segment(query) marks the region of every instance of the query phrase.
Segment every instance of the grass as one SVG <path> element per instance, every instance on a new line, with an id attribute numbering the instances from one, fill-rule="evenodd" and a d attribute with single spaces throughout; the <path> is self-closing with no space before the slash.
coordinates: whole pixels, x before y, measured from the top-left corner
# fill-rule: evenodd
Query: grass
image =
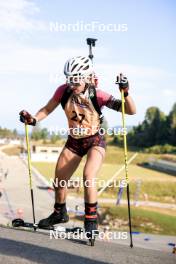
<path id="1" fill-rule="evenodd" d="M 133 206 L 132 211 L 132 227 L 133 231 L 135 231 L 147 233 L 159 234 L 168 235 L 173 235 L 173 237 L 176 233 L 176 216 L 173 216 L 165 214 L 144 209 L 134 208 Z M 104 211 L 104 215 L 109 216 L 109 222 L 112 223 L 118 219 L 124 220 L 124 226 L 123 223 L 121 227 L 124 231 L 124 229 L 128 230 L 128 226 L 127 221 L 128 223 L 127 207 L 118 206 L 113 206 L 109 207 L 109 205 L 102 205 L 103 211 Z"/>
<path id="2" fill-rule="evenodd" d="M 47 180 L 50 180 L 50 178 L 54 178 L 55 168 L 55 163 L 37 162 L 32 162 L 32 164 L 43 176 L 47 178 Z"/>
<path id="3" fill-rule="evenodd" d="M 157 182 L 155 181 L 164 182 L 171 182 L 175 183 L 176 182 L 176 178 L 172 176 L 168 175 L 170 174 L 160 172 L 146 168 L 133 164 L 132 164 L 130 165 L 129 166 L 129 176 L 130 180 L 141 180 L 144 182 Z M 98 178 L 101 179 L 108 180 L 124 165 L 122 164 L 114 164 L 106 163 L 104 162 L 98 174 Z M 35 162 L 33 162 L 33 164 L 42 174 L 48 178 L 54 177 L 55 163 Z M 75 171 L 74 176 L 77 177 L 82 177 L 83 165 L 84 167 L 84 162 L 81 162 L 77 170 Z M 118 179 L 121 179 L 125 177 L 124 173 L 123 171 L 119 177 L 118 175 Z"/>
<path id="4" fill-rule="evenodd" d="M 148 207 L 142 206 L 142 209 L 147 211 L 147 210 L 151 211 L 156 212 L 170 216 L 175 216 L 176 218 L 176 210 L 173 208 L 164 208 L 152 207 Z M 140 208 L 139 206 L 138 208 Z"/>
<path id="5" fill-rule="evenodd" d="M 145 194 L 149 195 L 148 196 L 148 201 L 162 202 L 165 203 L 171 203 L 175 204 L 176 200 L 176 184 L 174 184 L 171 182 L 157 182 L 152 181 L 154 182 L 142 182 L 141 185 L 139 193 L 138 200 L 145 200 L 144 197 Z M 104 192 L 102 197 L 107 198 L 116 198 L 117 196 L 118 188 L 110 188 L 105 192 Z M 136 182 L 132 181 L 131 183 L 130 181 L 130 197 L 135 200 L 135 196 L 137 187 L 136 186 Z M 126 188 L 124 188 L 122 199 L 126 199 Z"/>
<path id="6" fill-rule="evenodd" d="M 116 146 L 112 146 L 108 145 L 106 151 L 106 156 L 104 162 L 107 163 L 113 164 L 117 164 L 117 160 L 119 164 L 125 163 L 124 162 L 124 152 L 123 148 L 118 147 Z M 157 159 L 161 157 L 161 155 L 157 154 L 151 154 L 147 153 L 139 152 L 139 149 L 138 151 L 134 151 L 128 150 L 128 159 L 129 159 L 136 153 L 134 152 L 138 152 L 140 154 L 133 160 L 132 164 L 137 164 L 142 163 L 148 161 L 148 159 L 155 158 Z"/>
<path id="7" fill-rule="evenodd" d="M 146 192 L 150 201 L 166 202 L 171 203 L 175 203 L 176 185 L 176 178 L 166 173 L 160 172 L 139 166 L 137 162 L 133 162 L 133 163 L 129 165 L 129 175 L 130 183 L 131 197 L 133 197 L 136 191 L 136 186 L 137 182 L 141 182 L 140 186 L 140 190 L 139 199 L 143 200 Z M 122 149 L 109 146 L 107 152 L 105 160 L 98 174 L 98 180 L 109 180 L 123 165 L 123 163 L 120 163 L 123 158 L 123 153 Z M 55 163 L 33 162 L 33 165 L 48 179 L 53 178 L 55 169 Z M 102 197 L 112 198 L 116 198 L 118 189 L 117 187 L 115 188 L 108 188 L 107 191 L 102 194 Z M 85 159 L 80 164 L 78 168 L 75 172 L 73 177 L 77 177 L 81 178 Z M 144 154 L 139 153 L 137 160 L 139 162 L 143 161 L 152 156 L 149 154 Z M 124 172 L 122 172 L 117 179 L 119 180 L 125 178 Z M 129 157 L 134 154 L 133 153 L 129 153 Z M 125 198 L 125 193 L 122 197 Z"/>
<path id="8" fill-rule="evenodd" d="M 19 146 L 13 146 L 11 147 L 3 148 L 2 151 L 3 152 L 8 155 L 10 156 L 19 155 L 21 151 L 21 147 Z"/>
<path id="9" fill-rule="evenodd" d="M 171 203 L 175 203 L 176 189 L 176 177 L 170 175 L 166 173 L 160 172 L 139 166 L 138 164 L 145 162 L 152 158 L 159 158 L 163 155 L 150 154 L 144 153 L 139 153 L 135 160 L 129 165 L 129 173 L 131 196 L 133 197 L 136 191 L 136 182 L 141 180 L 141 185 L 140 190 L 139 199 L 143 200 L 146 193 L 147 193 L 150 201 L 166 202 Z M 119 147 L 111 146 L 107 146 L 106 156 L 103 164 L 98 174 L 98 180 L 109 180 L 123 165 L 124 158 L 123 149 Z M 33 164 L 39 171 L 43 175 L 49 180 L 54 178 L 55 168 L 55 163 L 33 162 Z M 107 191 L 102 194 L 102 197 L 112 198 L 116 198 L 117 194 L 118 188 L 108 188 Z M 20 147 L 14 147 L 10 148 L 7 148 L 3 150 L 6 154 L 11 155 L 17 155 L 20 151 Z M 77 177 L 81 178 L 85 161 L 85 157 L 75 172 L 73 177 Z M 125 178 L 124 172 L 122 172 L 117 179 L 119 180 Z M 129 159 L 135 152 L 129 150 L 128 155 Z M 174 157 L 172 154 L 172 160 Z M 125 195 L 122 196 L 125 198 Z"/>

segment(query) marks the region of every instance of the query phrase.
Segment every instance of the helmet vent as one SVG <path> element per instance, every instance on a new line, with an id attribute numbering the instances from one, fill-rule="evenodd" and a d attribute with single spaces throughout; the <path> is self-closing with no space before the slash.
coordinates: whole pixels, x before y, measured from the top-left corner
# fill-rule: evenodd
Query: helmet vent
<path id="1" fill-rule="evenodd" d="M 77 64 L 73 66 L 72 71 L 74 71 L 74 69 L 79 65 Z"/>
<path id="2" fill-rule="evenodd" d="M 77 75 L 82 76 L 87 76 L 93 73 L 93 67 L 91 59 L 89 57 L 81 56 L 77 56 L 79 57 L 74 57 L 68 60 L 65 64 L 64 70 L 64 74 L 67 76 Z"/>

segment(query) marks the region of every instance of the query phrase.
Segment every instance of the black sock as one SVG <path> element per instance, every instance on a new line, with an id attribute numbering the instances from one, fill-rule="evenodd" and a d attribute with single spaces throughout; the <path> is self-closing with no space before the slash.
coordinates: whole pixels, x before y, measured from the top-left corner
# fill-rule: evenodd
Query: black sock
<path id="1" fill-rule="evenodd" d="M 55 203 L 54 206 L 55 211 L 58 212 L 62 211 L 66 211 L 66 203 Z"/>
<path id="2" fill-rule="evenodd" d="M 91 220 L 89 221 L 93 220 L 91 221 L 97 220 L 97 202 L 93 203 L 86 203 L 85 201 L 85 220 Z"/>

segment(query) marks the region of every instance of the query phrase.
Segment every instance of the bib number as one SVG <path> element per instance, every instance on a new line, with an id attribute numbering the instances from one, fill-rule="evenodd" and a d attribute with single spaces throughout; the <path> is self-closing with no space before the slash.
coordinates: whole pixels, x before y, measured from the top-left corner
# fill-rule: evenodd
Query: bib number
<path id="1" fill-rule="evenodd" d="M 76 111 L 72 111 L 73 115 L 71 118 L 71 120 L 78 122 L 79 122 L 81 125 L 84 119 L 85 119 L 85 115 L 83 114 L 77 114 Z"/>

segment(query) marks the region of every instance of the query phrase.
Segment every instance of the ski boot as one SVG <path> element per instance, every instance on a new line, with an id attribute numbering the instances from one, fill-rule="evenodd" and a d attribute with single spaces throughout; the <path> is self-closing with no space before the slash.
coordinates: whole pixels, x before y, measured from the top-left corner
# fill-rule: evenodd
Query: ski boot
<path id="1" fill-rule="evenodd" d="M 95 203 L 85 203 L 85 216 L 84 225 L 86 237 L 87 237 L 89 241 L 91 246 L 94 246 L 95 241 L 95 237 L 99 234 L 98 230 L 97 217 L 97 202 Z"/>
<path id="2" fill-rule="evenodd" d="M 54 212 L 47 218 L 40 220 L 38 224 L 38 228 L 47 229 L 52 229 L 54 225 L 61 223 L 65 223 L 69 221 L 69 216 L 68 216 L 66 208 L 62 208 L 57 210 L 55 209 L 54 208 Z"/>

